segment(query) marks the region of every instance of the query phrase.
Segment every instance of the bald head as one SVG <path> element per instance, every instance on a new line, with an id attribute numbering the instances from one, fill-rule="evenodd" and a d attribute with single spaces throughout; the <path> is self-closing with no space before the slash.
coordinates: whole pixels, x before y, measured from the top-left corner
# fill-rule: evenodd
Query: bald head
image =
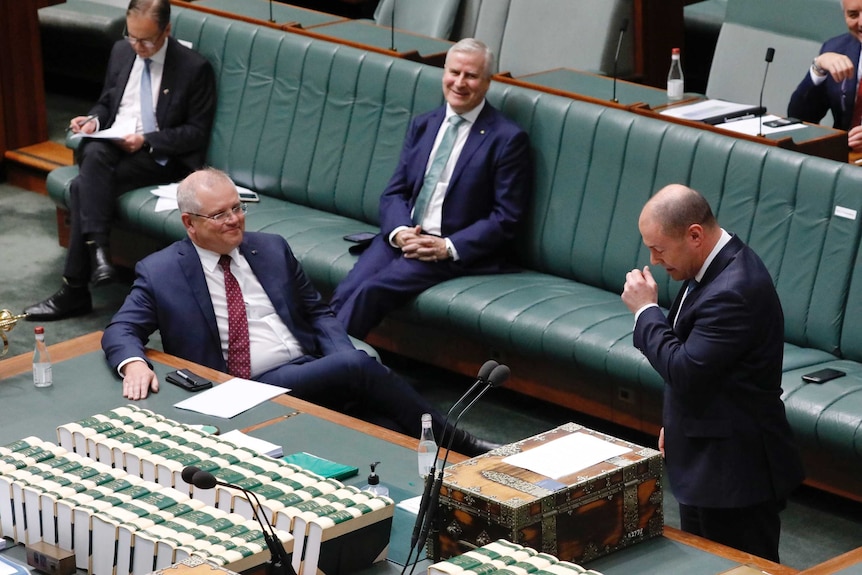
<path id="1" fill-rule="evenodd" d="M 683 185 L 673 184 L 661 189 L 646 204 L 641 213 L 638 224 L 644 243 L 649 250 L 652 265 L 662 265 L 674 280 L 683 280 L 695 277 L 711 251 L 721 237 L 721 230 L 708 203 L 701 194 Z"/>
<path id="2" fill-rule="evenodd" d="M 671 237 L 678 237 L 684 234 L 692 224 L 698 224 L 706 230 L 719 230 L 718 224 L 709 204 L 701 194 L 686 186 L 679 184 L 671 184 L 658 191 L 645 205 L 642 211 L 641 218 L 648 217 L 654 220 L 660 226 L 663 233 Z"/>

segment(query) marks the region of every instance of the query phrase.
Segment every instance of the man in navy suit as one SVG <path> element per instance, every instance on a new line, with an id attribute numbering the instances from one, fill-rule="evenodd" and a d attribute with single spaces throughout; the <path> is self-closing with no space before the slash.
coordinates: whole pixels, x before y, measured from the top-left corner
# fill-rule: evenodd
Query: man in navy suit
<path id="1" fill-rule="evenodd" d="M 86 314 L 93 310 L 89 286 L 107 285 L 117 277 L 111 262 L 108 242 L 116 197 L 134 188 L 176 181 L 203 165 L 214 115 L 216 95 L 214 74 L 208 60 L 170 37 L 170 0 L 131 0 L 127 10 L 125 39 L 117 42 L 112 49 L 102 94 L 87 116 L 79 116 L 71 120 L 70 131 L 86 135 L 105 128 L 128 125 L 129 131 L 115 140 L 83 139 L 78 151 L 79 174 L 70 184 L 71 230 L 61 289 L 50 297 L 24 310 L 30 320 L 54 320 Z"/>
<path id="2" fill-rule="evenodd" d="M 843 13 L 849 32 L 831 39 L 824 43 L 819 54 L 791 97 L 788 108 L 788 115 L 808 122 L 817 123 L 831 110 L 834 128 L 848 131 L 848 146 L 855 151 L 862 151 L 862 102 L 858 102 L 860 77 L 859 72 L 860 50 L 862 46 L 862 0 L 842 0 Z"/>
<path id="3" fill-rule="evenodd" d="M 720 228 L 707 202 L 698 192 L 681 185 L 666 186 L 644 206 L 639 219 L 639 229 L 653 265 L 663 265 L 672 279 L 685 282 L 666 318 L 658 306 L 658 287 L 648 267 L 627 273 L 622 299 L 635 316 L 634 343 L 665 380 L 663 422 L 658 445 L 664 455 L 672 490 L 680 505 L 681 529 L 777 562 L 780 531 L 780 513 L 790 492 L 803 480 L 803 470 L 781 398 L 783 346 L 783 312 L 771 278 L 760 258 L 737 237 Z"/>
<path id="4" fill-rule="evenodd" d="M 102 344 L 108 363 L 123 376 L 123 396 L 136 401 L 159 389 L 158 378 L 145 358 L 144 346 L 150 334 L 159 329 L 164 351 L 221 371 L 290 389 L 294 396 L 341 411 L 347 411 L 405 434 L 419 436 L 422 413 L 431 413 L 436 435 L 442 439 L 444 418 L 401 378 L 363 351 L 355 349 L 344 329 L 315 290 L 282 236 L 244 231 L 245 208 L 230 177 L 212 168 L 192 173 L 179 185 L 178 202 L 188 237 L 142 260 L 136 267 L 137 276 L 128 297 L 103 334 Z M 452 449 L 473 457 L 497 446 L 456 429 Z M 240 292 L 237 296 L 244 335 L 234 329 L 229 281 L 224 259 Z M 245 353 L 245 372 L 236 372 L 233 354 Z M 243 350 L 234 346 L 243 336 L 246 342 Z"/>
<path id="5" fill-rule="evenodd" d="M 415 117 L 407 133 L 398 165 L 380 201 L 381 234 L 376 236 L 345 279 L 337 286 L 331 301 L 332 308 L 352 336 L 362 338 L 390 312 L 426 289 L 445 280 L 468 274 L 498 273 L 505 270 L 506 248 L 512 240 L 528 196 L 531 177 L 528 137 L 524 131 L 485 101 L 495 64 L 493 52 L 476 39 L 466 39 L 458 42 L 448 51 L 442 83 L 446 106 Z M 450 131 L 453 135 L 449 146 L 445 145 Z M 445 148 L 449 154 L 438 153 Z"/>

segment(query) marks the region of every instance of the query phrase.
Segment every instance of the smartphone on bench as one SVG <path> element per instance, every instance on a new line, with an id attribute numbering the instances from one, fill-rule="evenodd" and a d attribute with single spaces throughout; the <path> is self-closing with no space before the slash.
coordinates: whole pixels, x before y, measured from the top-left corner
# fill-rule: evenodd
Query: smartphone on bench
<path id="1" fill-rule="evenodd" d="M 845 376 L 846 372 L 831 368 L 826 368 L 803 375 L 801 379 L 807 383 L 812 383 L 821 384 L 827 381 Z"/>
<path id="2" fill-rule="evenodd" d="M 211 388 L 213 384 L 210 380 L 196 374 L 187 369 L 179 369 L 166 374 L 166 380 L 188 391 L 195 392 Z"/>

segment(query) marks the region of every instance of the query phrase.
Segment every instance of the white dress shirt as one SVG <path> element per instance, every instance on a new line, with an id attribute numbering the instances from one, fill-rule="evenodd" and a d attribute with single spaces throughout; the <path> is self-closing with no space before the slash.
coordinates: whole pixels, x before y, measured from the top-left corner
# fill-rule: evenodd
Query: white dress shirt
<path id="1" fill-rule="evenodd" d="M 134 119 L 136 123 L 135 133 L 144 134 L 141 119 L 140 93 L 141 89 L 141 77 L 144 66 L 144 61 L 140 56 L 136 56 L 116 115 L 115 124 L 125 120 Z M 164 67 L 168 42 L 166 40 L 161 48 L 151 57 L 150 70 L 153 104 L 153 111 L 157 110 L 158 99 Z"/>

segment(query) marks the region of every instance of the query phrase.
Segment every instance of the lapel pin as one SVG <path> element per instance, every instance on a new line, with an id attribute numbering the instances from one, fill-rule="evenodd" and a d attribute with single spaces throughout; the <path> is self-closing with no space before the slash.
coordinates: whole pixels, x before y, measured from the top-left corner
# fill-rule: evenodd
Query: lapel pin
<path id="1" fill-rule="evenodd" d="M 485 134 L 485 130 L 483 129 L 484 130 L 480 130 L 480 134 L 483 135 Z"/>
<path id="2" fill-rule="evenodd" d="M 167 95 L 169 92 L 169 88 L 168 90 L 167 88 L 163 90 L 163 94 Z"/>

